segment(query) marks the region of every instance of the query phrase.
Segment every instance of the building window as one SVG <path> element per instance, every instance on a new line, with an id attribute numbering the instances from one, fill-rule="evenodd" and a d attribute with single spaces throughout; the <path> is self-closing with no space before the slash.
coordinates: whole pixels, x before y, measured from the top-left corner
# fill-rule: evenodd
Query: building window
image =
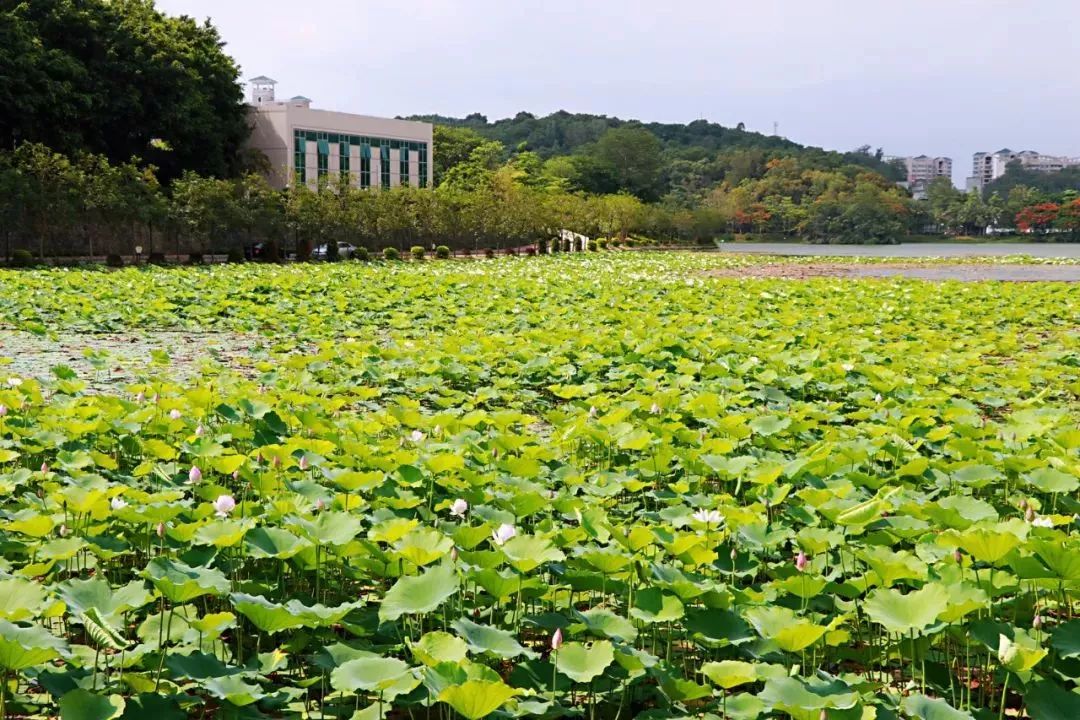
<path id="1" fill-rule="evenodd" d="M 361 157 L 360 176 L 360 187 L 366 189 L 371 187 L 371 147 L 369 143 L 365 142 L 361 146 L 360 153 Z"/>
<path id="2" fill-rule="evenodd" d="M 323 177 L 328 174 L 329 154 L 329 142 L 325 137 L 326 133 L 320 133 L 323 137 L 317 141 L 317 168 L 319 178 Z"/>
<path id="3" fill-rule="evenodd" d="M 390 163 L 390 141 L 382 139 L 380 149 L 380 184 L 383 189 L 389 189 L 391 180 Z"/>
<path id="4" fill-rule="evenodd" d="M 345 140 L 339 141 L 339 172 L 342 177 L 347 177 L 350 170 L 350 144 Z"/>
<path id="5" fill-rule="evenodd" d="M 294 135 L 294 171 L 298 182 L 302 183 L 306 182 L 306 140 L 302 131 L 296 131 Z"/>
<path id="6" fill-rule="evenodd" d="M 409 164 L 409 149 L 407 146 L 403 146 L 399 151 L 399 183 L 403 186 L 408 186 L 410 181 Z"/>

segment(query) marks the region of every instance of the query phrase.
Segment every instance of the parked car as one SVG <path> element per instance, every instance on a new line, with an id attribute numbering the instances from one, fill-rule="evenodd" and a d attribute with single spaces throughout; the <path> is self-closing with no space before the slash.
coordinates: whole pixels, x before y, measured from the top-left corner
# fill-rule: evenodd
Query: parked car
<path id="1" fill-rule="evenodd" d="M 273 251 L 273 244 L 265 242 L 259 242 L 244 247 L 244 255 L 246 260 L 271 260 L 271 254 Z"/>
<path id="2" fill-rule="evenodd" d="M 354 245 L 347 243 L 338 242 L 338 253 L 340 259 L 351 259 L 358 248 Z M 324 244 L 316 247 L 312 253 L 312 259 L 317 260 L 326 260 L 328 257 L 328 246 Z"/>

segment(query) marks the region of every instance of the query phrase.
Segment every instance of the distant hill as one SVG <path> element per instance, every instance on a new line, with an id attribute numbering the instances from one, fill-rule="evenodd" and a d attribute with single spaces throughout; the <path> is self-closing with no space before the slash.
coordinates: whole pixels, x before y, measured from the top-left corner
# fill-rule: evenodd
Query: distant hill
<path id="1" fill-rule="evenodd" d="M 714 159 L 717 154 L 746 150 L 760 150 L 772 155 L 810 156 L 821 166 L 838 167 L 845 164 L 861 165 L 879 172 L 892 180 L 902 180 L 904 175 L 895 166 L 882 160 L 881 151 L 875 153 L 867 146 L 848 152 L 835 152 L 802 145 L 782 137 L 723 126 L 706 120 L 696 120 L 687 124 L 644 122 L 600 115 L 580 114 L 559 111 L 540 118 L 528 112 L 520 112 L 512 118 L 490 121 L 485 115 L 474 113 L 460 119 L 436 114 L 412 116 L 408 118 L 447 126 L 469 128 L 487 138 L 500 141 L 510 150 L 523 146 L 545 158 L 561 155 L 573 155 L 584 151 L 610 129 L 629 127 L 642 127 L 657 137 L 669 159 L 699 160 Z"/>

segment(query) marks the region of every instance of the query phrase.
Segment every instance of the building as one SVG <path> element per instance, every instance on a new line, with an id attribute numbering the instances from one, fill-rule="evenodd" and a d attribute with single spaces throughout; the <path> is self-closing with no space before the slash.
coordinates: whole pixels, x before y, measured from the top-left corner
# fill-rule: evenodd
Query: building
<path id="1" fill-rule="evenodd" d="M 363 188 L 388 188 L 400 186 L 429 187 L 433 185 L 433 126 L 429 123 L 391 119 L 314 109 L 310 99 L 300 95 L 284 101 L 275 99 L 275 81 L 264 76 L 250 79 L 251 99 L 249 114 L 252 130 L 248 146 L 265 154 L 270 164 L 269 181 L 276 188 L 284 188 L 296 181 L 315 187 L 323 176 L 334 184 L 342 174 L 347 174 L 353 186 Z"/>
<path id="2" fill-rule="evenodd" d="M 1006 148 L 993 153 L 981 152 L 973 154 L 972 176 L 967 179 L 967 190 L 980 190 L 988 184 L 1004 175 L 1009 164 L 1015 161 L 1027 170 L 1035 172 L 1056 172 L 1068 167 L 1080 166 L 1080 158 L 1044 155 L 1031 150 L 1016 152 Z"/>
<path id="3" fill-rule="evenodd" d="M 945 177 L 951 181 L 952 175 L 952 159 L 947 157 L 929 157 L 925 155 L 901 158 L 907 170 L 907 182 L 913 185 L 917 183 L 928 184 L 938 177 Z"/>

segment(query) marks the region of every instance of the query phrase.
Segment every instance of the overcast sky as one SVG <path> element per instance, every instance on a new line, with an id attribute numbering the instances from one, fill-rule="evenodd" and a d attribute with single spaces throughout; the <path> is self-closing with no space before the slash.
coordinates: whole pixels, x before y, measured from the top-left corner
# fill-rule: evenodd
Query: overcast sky
<path id="1" fill-rule="evenodd" d="M 844 151 L 866 143 L 896 155 L 944 155 L 952 157 L 958 183 L 970 172 L 972 152 L 1006 147 L 1080 156 L 1080 74 L 1074 69 L 1080 46 L 1080 1 L 1071 0 L 649 0 L 157 0 L 165 12 L 213 19 L 246 78 L 265 74 L 279 81 L 278 96 L 309 95 L 320 108 L 387 116 L 430 113 L 460 116 L 477 111 L 495 120 L 525 110 L 541 115 L 561 109 L 652 121 L 687 122 L 701 118 L 770 133 L 776 120 L 782 135 L 803 143 Z"/>

